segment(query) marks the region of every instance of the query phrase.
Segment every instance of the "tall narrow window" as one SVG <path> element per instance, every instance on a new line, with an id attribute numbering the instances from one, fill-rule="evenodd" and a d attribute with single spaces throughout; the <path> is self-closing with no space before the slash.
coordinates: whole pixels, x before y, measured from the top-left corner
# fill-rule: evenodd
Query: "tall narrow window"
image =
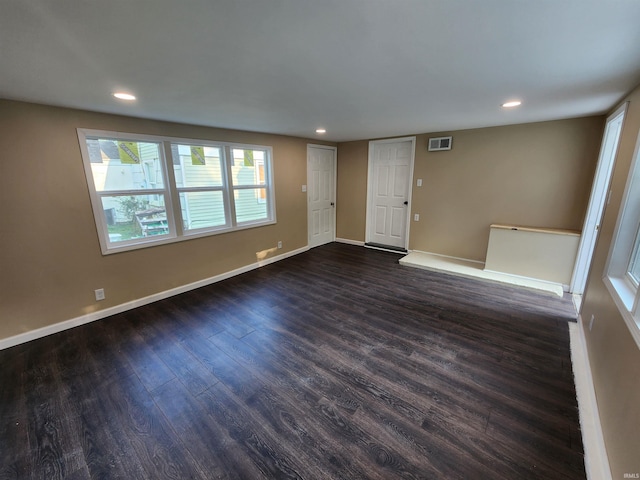
<path id="1" fill-rule="evenodd" d="M 230 223 L 228 217 L 228 208 L 225 203 L 225 170 L 223 166 L 223 149 L 218 146 L 172 144 L 172 150 L 174 162 L 174 174 L 177 190 L 179 194 L 183 224 L 183 229 L 187 231 L 211 228 L 228 227 Z"/>
<path id="2" fill-rule="evenodd" d="M 637 290 L 640 280 L 640 229 L 637 229 L 636 235 L 634 241 L 634 245 L 629 264 L 627 268 L 627 274 L 630 280 Z"/>
<path id="3" fill-rule="evenodd" d="M 234 193 L 235 211 L 235 217 L 238 224 L 262 221 L 269 217 L 268 205 L 266 201 L 268 194 L 264 167 L 267 154 L 265 150 L 234 148 L 232 150 L 233 159 L 232 164 L 232 180 Z"/>
<path id="4" fill-rule="evenodd" d="M 620 210 L 605 272 L 604 282 L 636 341 L 640 347 L 640 228 L 639 224 L 640 214 L 640 133 L 639 133 L 635 151 Z"/>

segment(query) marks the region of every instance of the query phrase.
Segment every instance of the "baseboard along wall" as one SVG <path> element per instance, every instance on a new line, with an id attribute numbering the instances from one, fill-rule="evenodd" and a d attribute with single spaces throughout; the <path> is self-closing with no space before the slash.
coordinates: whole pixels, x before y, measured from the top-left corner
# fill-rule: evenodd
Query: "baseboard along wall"
<path id="1" fill-rule="evenodd" d="M 611 472 L 598 410 L 594 384 L 589 362 L 582 319 L 579 315 L 577 323 L 569 323 L 572 363 L 578 403 L 581 432 L 585 456 L 585 468 L 588 480 L 612 480 Z"/>
<path id="2" fill-rule="evenodd" d="M 207 278 L 185 285 L 161 292 L 128 302 L 74 318 L 5 338 L 0 340 L 0 350 L 8 348 L 72 328 L 120 313 L 192 290 L 206 286 L 287 258 L 307 251 L 310 247 L 306 246 L 288 252 L 241 267 L 237 269 Z"/>
<path id="3" fill-rule="evenodd" d="M 343 238 L 336 238 L 335 241 L 341 243 L 359 246 L 364 246 L 365 242 L 361 241 L 354 240 Z"/>

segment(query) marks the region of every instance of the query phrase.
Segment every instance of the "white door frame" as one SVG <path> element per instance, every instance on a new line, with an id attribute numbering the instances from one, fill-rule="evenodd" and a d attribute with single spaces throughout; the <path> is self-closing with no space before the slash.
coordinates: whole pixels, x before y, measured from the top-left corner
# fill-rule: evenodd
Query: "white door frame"
<path id="1" fill-rule="evenodd" d="M 408 192 L 407 190 L 408 202 L 406 212 L 405 242 L 404 249 L 408 251 L 410 228 L 411 205 L 415 158 L 416 136 L 404 137 L 379 140 L 373 140 L 369 142 L 368 153 L 368 166 L 367 189 L 366 219 L 365 232 L 365 245 L 370 242 L 370 228 L 373 222 L 372 216 L 373 214 L 371 206 L 373 201 L 373 189 L 371 184 L 373 177 L 373 156 L 374 146 L 377 144 L 394 143 L 398 143 L 410 141 L 412 145 L 411 150 L 410 166 Z"/>
<path id="2" fill-rule="evenodd" d="M 569 292 L 579 295 L 583 294 L 587 279 L 605 207 L 608 202 L 608 193 L 622 128 L 621 124 L 617 138 L 612 139 L 613 143 L 610 154 L 604 150 L 610 139 L 611 127 L 621 116 L 623 125 L 628 103 L 627 101 L 607 118 L 591 193 L 576 257 L 576 261 L 570 284 Z"/>
<path id="3" fill-rule="evenodd" d="M 334 157 L 332 177 L 333 184 L 332 189 L 333 193 L 333 197 L 331 200 L 333 204 L 332 223 L 332 228 L 333 232 L 332 241 L 336 241 L 336 212 L 337 204 L 336 206 L 337 188 L 337 147 L 317 144 L 307 144 L 307 185 L 305 186 L 307 193 L 307 230 L 308 244 L 309 246 L 311 228 L 310 221 L 311 223 L 310 208 L 310 202 L 308 188 L 310 181 L 309 175 L 310 171 L 309 166 L 309 148 L 330 150 L 333 151 Z"/>

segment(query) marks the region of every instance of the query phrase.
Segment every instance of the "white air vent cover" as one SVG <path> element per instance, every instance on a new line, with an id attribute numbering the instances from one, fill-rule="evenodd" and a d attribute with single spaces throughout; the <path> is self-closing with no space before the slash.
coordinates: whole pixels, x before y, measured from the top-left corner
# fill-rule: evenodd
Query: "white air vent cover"
<path id="1" fill-rule="evenodd" d="M 451 150 L 452 142 L 452 136 L 447 136 L 449 137 L 444 137 L 430 138 L 428 144 L 428 151 L 438 151 Z"/>

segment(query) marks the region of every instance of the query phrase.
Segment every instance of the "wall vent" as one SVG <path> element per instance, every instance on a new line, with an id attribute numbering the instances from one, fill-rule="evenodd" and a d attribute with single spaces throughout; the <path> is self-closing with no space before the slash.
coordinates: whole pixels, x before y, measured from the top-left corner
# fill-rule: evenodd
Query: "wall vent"
<path id="1" fill-rule="evenodd" d="M 440 151 L 451 150 L 452 144 L 452 136 L 444 137 L 429 138 L 428 145 L 428 151 Z"/>

